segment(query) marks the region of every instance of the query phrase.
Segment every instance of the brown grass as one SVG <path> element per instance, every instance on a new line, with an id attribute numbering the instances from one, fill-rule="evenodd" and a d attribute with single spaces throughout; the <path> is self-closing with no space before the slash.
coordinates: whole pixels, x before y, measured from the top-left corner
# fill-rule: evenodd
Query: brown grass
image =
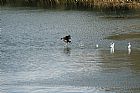
<path id="1" fill-rule="evenodd" d="M 116 9 L 140 9 L 140 1 L 138 0 L 0 0 L 0 5 L 7 6 L 7 5 L 10 6 L 31 6 L 38 7 L 51 8 L 55 8 L 62 7 L 70 9 L 81 8 L 85 8 L 85 9 L 89 8 L 94 9 L 92 8 L 105 9 L 109 9 L 107 8 Z"/>

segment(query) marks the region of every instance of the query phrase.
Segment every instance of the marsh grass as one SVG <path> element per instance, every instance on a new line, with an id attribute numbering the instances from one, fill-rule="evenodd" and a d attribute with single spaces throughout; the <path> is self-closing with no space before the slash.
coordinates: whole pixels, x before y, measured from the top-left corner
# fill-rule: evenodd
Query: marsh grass
<path id="1" fill-rule="evenodd" d="M 21 6 L 19 7 L 24 6 L 35 7 L 50 8 L 57 8 L 72 9 L 100 9 L 98 10 L 103 9 L 117 10 L 121 10 L 136 9 L 140 9 L 140 1 L 138 0 L 0 0 L 0 5 L 3 6 Z"/>

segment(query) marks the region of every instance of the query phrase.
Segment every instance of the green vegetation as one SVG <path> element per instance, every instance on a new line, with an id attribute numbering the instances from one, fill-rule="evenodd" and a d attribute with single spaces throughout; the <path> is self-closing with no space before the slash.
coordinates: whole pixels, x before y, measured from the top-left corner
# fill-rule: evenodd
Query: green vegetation
<path id="1" fill-rule="evenodd" d="M 35 7 L 50 8 L 57 8 L 72 9 L 109 9 L 113 10 L 120 9 L 124 10 L 133 9 L 140 9 L 140 0 L 0 0 L 0 5 L 3 6 L 21 6 L 19 7 L 24 6 Z"/>

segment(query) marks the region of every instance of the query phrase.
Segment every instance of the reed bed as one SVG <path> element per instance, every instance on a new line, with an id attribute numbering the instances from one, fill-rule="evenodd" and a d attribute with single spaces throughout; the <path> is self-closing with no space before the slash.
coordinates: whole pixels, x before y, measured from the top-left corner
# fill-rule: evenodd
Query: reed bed
<path id="1" fill-rule="evenodd" d="M 19 7 L 24 6 L 35 7 L 50 8 L 57 8 L 72 9 L 113 9 L 111 10 L 120 9 L 140 9 L 140 0 L 0 0 L 0 5 L 3 6 L 21 6 Z"/>

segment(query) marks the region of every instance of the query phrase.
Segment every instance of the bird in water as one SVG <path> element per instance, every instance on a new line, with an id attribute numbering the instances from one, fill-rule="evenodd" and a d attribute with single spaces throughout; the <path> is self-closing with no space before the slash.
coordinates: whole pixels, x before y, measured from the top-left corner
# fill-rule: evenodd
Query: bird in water
<path id="1" fill-rule="evenodd" d="M 100 45 L 96 44 L 96 48 L 100 47 L 98 46 Z"/>
<path id="2" fill-rule="evenodd" d="M 128 54 L 132 53 L 131 52 L 131 43 L 129 42 L 127 47 L 128 49 Z"/>
<path id="3" fill-rule="evenodd" d="M 110 46 L 111 50 L 110 48 L 110 52 L 111 54 L 114 53 L 114 49 L 115 43 L 112 42 Z"/>
<path id="4" fill-rule="evenodd" d="M 110 48 L 114 48 L 115 44 L 115 43 L 112 42 L 110 46 Z"/>
<path id="5" fill-rule="evenodd" d="M 131 45 L 129 41 L 128 45 L 128 49 L 131 49 Z"/>
<path id="6" fill-rule="evenodd" d="M 68 35 L 60 39 L 64 41 L 67 46 L 69 42 L 70 44 L 71 42 L 71 37 L 72 36 Z"/>

